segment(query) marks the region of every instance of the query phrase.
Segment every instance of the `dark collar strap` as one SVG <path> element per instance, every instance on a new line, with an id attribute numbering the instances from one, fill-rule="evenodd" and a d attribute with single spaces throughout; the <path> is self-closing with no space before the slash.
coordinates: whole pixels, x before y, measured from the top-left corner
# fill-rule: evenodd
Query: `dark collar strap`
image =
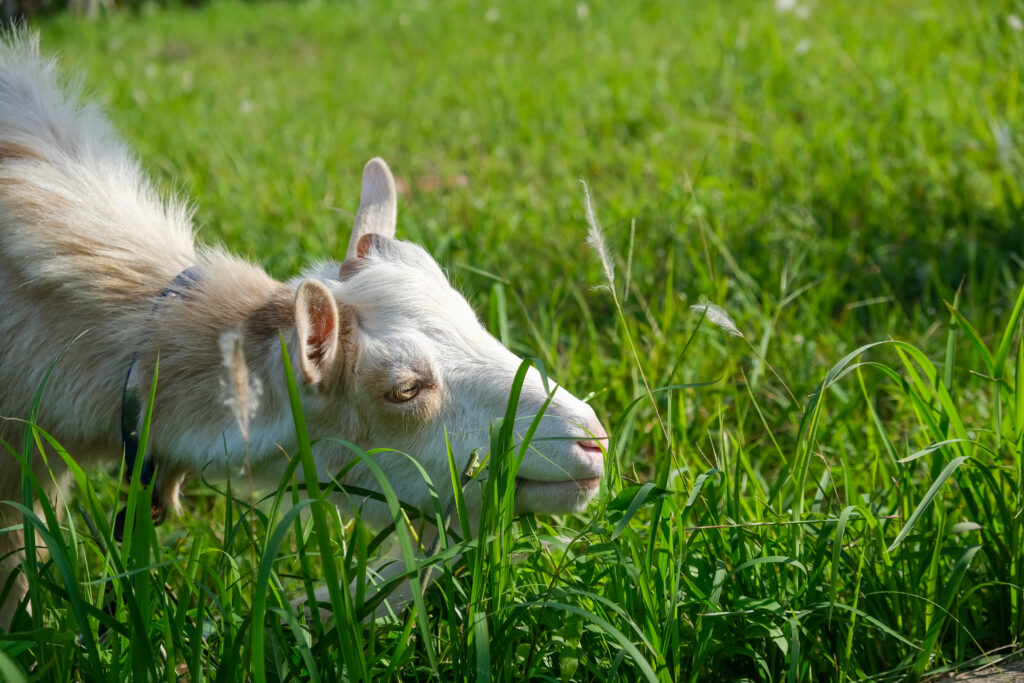
<path id="1" fill-rule="evenodd" d="M 147 329 L 133 354 L 131 363 L 125 380 L 122 398 L 121 431 L 125 457 L 125 477 L 129 482 L 133 471 L 139 447 L 139 431 L 143 405 L 141 390 L 141 373 L 138 367 L 138 361 L 144 340 L 151 332 Z M 161 291 L 154 303 L 148 319 L 150 323 L 165 299 L 189 299 L 187 292 L 192 289 L 200 279 L 199 271 L 195 266 L 191 266 L 177 275 L 168 287 Z M 151 483 L 155 470 L 154 459 L 149 453 L 143 463 L 141 475 L 141 484 L 146 487 Z"/>

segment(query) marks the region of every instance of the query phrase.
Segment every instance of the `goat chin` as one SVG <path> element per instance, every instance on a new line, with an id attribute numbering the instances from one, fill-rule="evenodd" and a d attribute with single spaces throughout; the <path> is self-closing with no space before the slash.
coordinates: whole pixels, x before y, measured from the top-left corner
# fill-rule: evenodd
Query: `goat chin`
<path id="1" fill-rule="evenodd" d="M 80 465 L 117 468 L 142 418 L 126 408 L 132 396 L 155 394 L 144 465 L 160 516 L 175 509 L 181 483 L 198 474 L 277 483 L 287 464 L 281 452 L 298 452 L 279 341 L 285 339 L 311 437 L 317 478 L 327 479 L 355 457 L 345 444 L 406 454 L 382 463 L 396 492 L 415 504 L 424 503 L 423 471 L 443 495 L 451 496 L 448 451 L 461 463 L 487 452 L 490 428 L 503 416 L 521 361 L 485 330 L 436 262 L 422 247 L 395 239 L 398 197 L 390 168 L 379 158 L 365 164 L 357 212 L 343 260 L 320 262 L 289 282 L 278 282 L 248 260 L 195 243 L 192 216 L 185 201 L 162 199 L 94 103 L 81 103 L 77 91 L 65 88 L 54 63 L 40 55 L 37 38 L 22 33 L 0 38 L 0 337 L 0 416 L 27 417 L 43 377 L 61 390 L 47 392 L 35 419 Z M 581 511 L 599 488 L 607 435 L 592 408 L 532 368 L 521 385 L 518 416 L 540 416 L 537 437 L 520 465 L 516 509 L 521 512 L 560 513 Z M 35 475 L 52 501 L 64 496 L 71 480 L 62 460 L 35 458 Z M 20 530 L 0 534 L 0 586 L 19 569 Z M 21 466 L 14 457 L 0 457 L 0 500 L 21 500 Z M 0 614 L 4 626 L 27 591 L 23 577 L 15 577 Z M 347 470 L 343 483 L 380 490 L 371 470 L 361 464 Z M 0 419 L 0 441 L 20 443 L 22 423 Z M 21 514 L 0 506 L 0 529 L 19 525 Z"/>
<path id="2" fill-rule="evenodd" d="M 373 611 L 366 614 L 364 621 L 399 617 L 412 606 L 415 601 L 412 582 L 408 581 L 398 581 L 389 591 Z M 363 589 L 369 600 L 376 599 L 375 590 L 383 590 L 383 584 L 407 572 L 405 563 L 400 557 L 390 556 L 381 559 L 378 563 L 379 569 L 368 572 L 367 583 Z M 303 596 L 292 601 L 291 606 L 294 611 L 303 614 L 307 621 L 311 619 L 313 608 L 317 609 L 320 621 L 328 625 L 334 617 L 334 613 L 329 607 L 331 603 L 331 589 L 327 586 L 321 586 L 314 590 L 312 601 Z M 431 565 L 420 571 L 419 580 L 421 586 L 426 587 L 441 577 L 443 571 L 436 565 Z M 563 551 L 572 541 L 569 536 L 558 536 L 541 541 L 543 546 Z M 512 562 L 516 563 L 526 559 L 526 553 L 514 553 L 511 558 Z M 353 580 L 347 588 L 353 596 L 358 591 L 357 580 Z M 453 565 L 461 559 L 461 555 L 456 555 L 450 561 Z"/>
<path id="3" fill-rule="evenodd" d="M 588 479 L 560 481 L 535 481 L 517 477 L 516 504 L 516 514 L 536 513 L 549 514 L 562 514 L 575 513 L 584 510 L 599 491 L 600 477 L 592 477 Z"/>

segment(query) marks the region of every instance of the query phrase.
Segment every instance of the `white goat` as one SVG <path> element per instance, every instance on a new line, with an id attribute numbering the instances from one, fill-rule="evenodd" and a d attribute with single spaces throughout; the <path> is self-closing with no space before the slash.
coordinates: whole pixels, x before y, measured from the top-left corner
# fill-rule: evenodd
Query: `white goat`
<path id="1" fill-rule="evenodd" d="M 79 102 L 77 93 L 62 86 L 54 64 L 41 57 L 35 38 L 12 36 L 0 43 L 0 341 L 0 417 L 25 418 L 50 363 L 67 347 L 49 378 L 37 421 L 82 464 L 118 464 L 127 446 L 121 432 L 136 429 L 139 411 L 122 410 L 126 392 L 146 395 L 158 355 L 159 371 L 149 442 L 155 506 L 173 510 L 181 483 L 192 472 L 235 477 L 248 466 L 259 481 L 276 484 L 297 447 L 285 386 L 278 331 L 283 332 L 292 355 L 309 429 L 314 437 L 339 437 L 365 449 L 385 447 L 415 456 L 446 500 L 451 499 L 445 437 L 462 464 L 475 449 L 487 450 L 489 425 L 503 414 L 520 360 L 483 329 L 465 299 L 452 289 L 438 265 L 421 247 L 395 240 L 396 189 L 389 168 L 377 158 L 365 166 L 360 205 L 345 262 L 320 265 L 287 284 L 275 281 L 262 270 L 219 249 L 194 246 L 190 212 L 179 202 L 161 200 L 94 104 Z M 591 408 L 564 390 L 557 389 L 534 438 L 544 452 L 531 448 L 518 471 L 516 511 L 558 513 L 581 510 L 596 491 L 603 469 L 601 441 L 608 437 Z M 250 375 L 263 386 L 245 435 L 225 399 L 222 339 L 239 338 Z M 430 501 L 424 480 L 405 456 L 394 454 L 376 458 L 401 500 L 427 509 Z M 350 461 L 350 453 L 335 441 L 322 438 L 313 449 L 318 471 L 326 479 Z M 519 416 L 537 416 L 549 396 L 536 369 L 529 371 L 518 406 Z M 21 500 L 20 465 L 10 455 L 0 456 L 0 500 Z M 52 498 L 66 490 L 69 476 L 60 460 L 50 457 L 48 471 L 36 456 L 36 473 Z M 21 533 L 0 535 L 0 588 L 18 568 Z M 18 419 L 0 419 L 0 439 L 17 448 L 25 425 Z M 13 596 L 0 607 L 0 624 L 8 624 L 26 587 L 19 575 Z M 344 483 L 378 490 L 367 468 L 354 468 Z M 20 523 L 20 516 L 7 506 L 0 507 L 0 528 Z M 390 521 L 371 507 L 361 513 L 371 524 Z"/>

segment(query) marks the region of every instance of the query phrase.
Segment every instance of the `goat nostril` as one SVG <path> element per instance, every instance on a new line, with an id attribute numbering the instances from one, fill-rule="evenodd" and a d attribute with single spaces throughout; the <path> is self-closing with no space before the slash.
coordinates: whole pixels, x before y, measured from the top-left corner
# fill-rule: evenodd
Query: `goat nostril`
<path id="1" fill-rule="evenodd" d="M 603 456 L 603 452 L 600 444 L 595 440 L 581 440 L 576 443 L 582 448 L 582 450 L 592 457 L 596 457 L 599 458 Z"/>

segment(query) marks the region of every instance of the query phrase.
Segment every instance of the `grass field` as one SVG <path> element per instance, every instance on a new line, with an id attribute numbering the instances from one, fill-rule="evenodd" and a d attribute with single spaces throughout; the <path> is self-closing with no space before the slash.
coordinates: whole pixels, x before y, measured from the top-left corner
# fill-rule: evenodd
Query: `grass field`
<path id="1" fill-rule="evenodd" d="M 613 434 L 600 499 L 576 517 L 509 519 L 490 508 L 480 541 L 454 546 L 422 608 L 389 622 L 307 623 L 287 605 L 321 576 L 324 553 L 344 577 L 361 577 L 376 538 L 284 488 L 258 510 L 217 483 L 190 485 L 185 516 L 153 531 L 143 518 L 124 547 L 102 542 L 122 494 L 110 483 L 79 491 L 63 521 L 41 519 L 54 560 L 29 567 L 40 609 L 0 642 L 0 671 L 34 680 L 717 680 L 903 680 L 1012 652 L 1024 635 L 1024 347 L 1021 343 L 1024 224 L 1023 4 L 1014 1 L 794 2 L 487 3 L 414 2 L 234 4 L 118 12 L 89 23 L 64 16 L 37 21 L 44 48 L 77 70 L 162 187 L 195 198 L 200 238 L 252 257 L 282 279 L 315 260 L 344 254 L 365 160 L 384 156 L 401 182 L 399 231 L 434 253 L 495 335 L 591 402 Z M 582 179 L 587 182 L 615 269 L 613 283 L 588 245 Z M 728 335 L 690 307 L 707 301 L 728 311 L 742 336 Z M 363 595 L 334 597 L 338 613 L 361 612 Z M 108 582 L 118 598 L 113 618 L 97 610 Z"/>

